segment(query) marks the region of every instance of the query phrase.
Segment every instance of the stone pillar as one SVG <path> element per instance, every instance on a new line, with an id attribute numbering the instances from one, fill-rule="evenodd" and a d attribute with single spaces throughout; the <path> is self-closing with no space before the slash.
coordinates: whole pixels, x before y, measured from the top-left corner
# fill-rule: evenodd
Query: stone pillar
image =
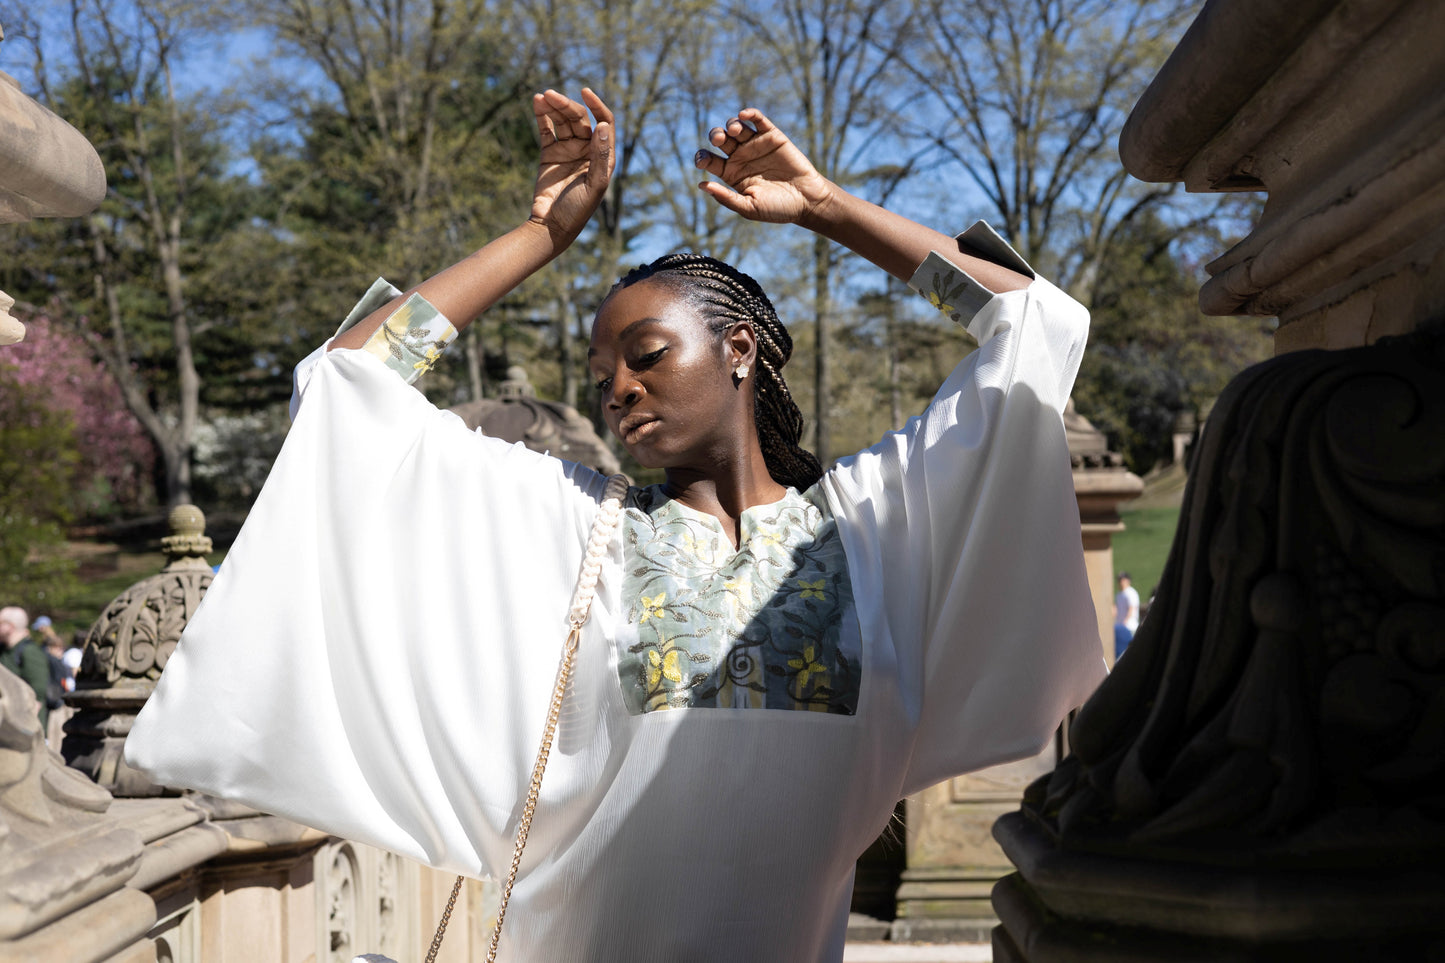
<path id="1" fill-rule="evenodd" d="M 1085 418 L 1077 413 L 1070 398 L 1064 415 L 1082 531 L 1085 560 L 1105 662 L 1112 668 L 1115 660 L 1112 608 L 1115 590 L 1112 537 L 1125 529 L 1119 513 L 1120 504 L 1138 497 L 1143 490 L 1143 480 L 1125 468 L 1121 454 L 1108 450 L 1104 435 Z"/>
<path id="2" fill-rule="evenodd" d="M 1445 341 L 1445 61 L 1445 5 L 1424 0 L 1211 0 L 1129 118 L 1120 152 L 1131 172 L 1148 180 L 1182 180 L 1192 190 L 1268 190 L 1270 199 L 1255 231 L 1211 265 L 1200 303 L 1210 313 L 1278 314 L 1277 358 L 1241 373 L 1214 406 L 1195 452 L 1180 525 L 1153 611 L 1115 670 L 1082 710 L 1070 732 L 1073 754 L 1026 792 L 1023 807 L 997 822 L 994 833 L 1019 871 L 995 888 L 994 958 L 1001 962 L 1427 960 L 1445 954 L 1445 819 L 1439 802 L 1445 779 Z"/>

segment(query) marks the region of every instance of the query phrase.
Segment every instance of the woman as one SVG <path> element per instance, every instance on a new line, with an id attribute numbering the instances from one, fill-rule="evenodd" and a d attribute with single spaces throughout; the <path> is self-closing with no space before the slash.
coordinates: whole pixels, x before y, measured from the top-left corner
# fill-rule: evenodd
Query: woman
<path id="1" fill-rule="evenodd" d="M 823 473 L 797 445 L 801 421 L 778 374 L 791 345 L 757 284 L 722 264 L 689 256 L 665 258 L 622 279 L 597 313 L 588 360 L 608 423 L 639 463 L 665 470 L 665 484 L 628 491 L 620 536 L 610 546 L 509 914 L 505 953 L 527 960 L 840 960 L 855 859 L 888 821 L 896 800 L 950 775 L 1035 752 L 1102 674 L 1060 414 L 1081 354 L 1087 316 L 982 226 L 955 241 L 848 195 L 827 181 L 762 113 L 747 109 L 713 132 L 697 166 L 722 179 L 701 189 L 745 218 L 797 223 L 846 244 L 929 295 L 981 341 L 919 420 Z M 568 246 L 600 200 L 612 163 L 612 115 L 588 90 L 584 106 L 550 91 L 535 100 L 543 158 L 530 220 L 401 298 L 376 288 L 329 347 L 297 366 L 297 418 L 266 488 L 128 742 L 128 759 L 167 784 L 192 785 L 467 874 L 504 873 L 556 667 L 566 608 L 605 479 L 591 471 L 472 433 L 404 386 L 468 320 Z M 252 644 L 237 656 L 236 619 Z M 206 735 L 167 742 L 164 728 Z"/>

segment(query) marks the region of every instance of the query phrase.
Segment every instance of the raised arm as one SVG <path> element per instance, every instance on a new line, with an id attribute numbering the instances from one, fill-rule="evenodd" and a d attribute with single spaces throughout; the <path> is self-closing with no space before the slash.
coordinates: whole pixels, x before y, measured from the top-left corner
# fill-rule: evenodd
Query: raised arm
<path id="1" fill-rule="evenodd" d="M 418 292 L 459 330 L 567 248 L 581 231 L 603 197 L 615 164 L 615 139 L 612 113 L 594 92 L 584 87 L 581 95 L 586 107 L 551 89 L 532 97 L 540 144 L 539 168 L 530 215 L 525 222 L 383 306 L 336 338 L 331 347 L 361 348 L 406 297 Z M 588 118 L 588 110 L 596 120 L 595 128 Z"/>
<path id="2" fill-rule="evenodd" d="M 725 182 L 704 182 L 698 186 L 725 207 L 751 220 L 798 224 L 846 246 L 906 282 L 931 251 L 944 256 L 996 294 L 1028 287 L 1029 277 L 960 250 L 956 240 L 848 193 L 820 174 L 804 154 L 761 111 L 747 107 L 708 135 L 710 142 L 722 155 L 705 149 L 697 151 L 695 165 Z"/>

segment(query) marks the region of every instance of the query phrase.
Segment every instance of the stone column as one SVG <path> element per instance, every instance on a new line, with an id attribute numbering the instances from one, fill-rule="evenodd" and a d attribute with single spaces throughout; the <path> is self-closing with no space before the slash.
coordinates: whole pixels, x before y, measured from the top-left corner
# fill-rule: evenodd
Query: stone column
<path id="1" fill-rule="evenodd" d="M 1277 358 L 1241 373 L 1218 400 L 1197 447 L 1178 532 L 1150 619 L 1070 730 L 1073 755 L 1028 789 L 1021 810 L 999 820 L 994 833 L 1019 871 L 994 889 L 996 961 L 1425 961 L 1445 953 L 1445 809 L 1445 361 L 1445 57 L 1445 5 L 1425 0 L 1211 0 L 1139 103 L 1125 130 L 1120 153 L 1132 173 L 1148 180 L 1182 180 L 1192 190 L 1267 190 L 1270 197 L 1255 231 L 1211 265 L 1200 303 L 1210 313 L 1278 315 Z"/>
<path id="2" fill-rule="evenodd" d="M 1125 467 L 1122 456 L 1108 450 L 1104 435 L 1085 418 L 1077 413 L 1071 398 L 1064 415 L 1081 524 L 1085 561 L 1105 661 L 1111 668 L 1115 660 L 1112 608 L 1115 592 L 1112 536 L 1125 530 L 1118 508 L 1124 502 L 1138 497 L 1143 491 L 1143 481 Z"/>

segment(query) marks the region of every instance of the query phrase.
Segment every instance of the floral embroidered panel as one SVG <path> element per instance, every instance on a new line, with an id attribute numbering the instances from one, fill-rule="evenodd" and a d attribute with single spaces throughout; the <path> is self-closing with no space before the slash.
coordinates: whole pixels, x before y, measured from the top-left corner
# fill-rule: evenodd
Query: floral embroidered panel
<path id="1" fill-rule="evenodd" d="M 414 293 L 403 301 L 368 339 L 361 349 L 376 357 L 408 384 L 412 384 L 434 366 L 448 346 L 457 337 L 458 331 L 439 310 L 419 294 Z M 383 279 L 377 278 L 336 330 L 334 337 L 339 336 L 375 311 L 400 296 L 402 291 Z"/>
<path id="2" fill-rule="evenodd" d="M 716 519 L 684 507 L 653 486 L 629 491 L 623 527 L 625 612 L 617 633 L 619 679 L 631 713 L 688 708 L 786 709 L 853 715 L 857 710 L 862 671 L 860 652 L 844 646 L 842 624 L 855 616 L 844 550 L 834 521 L 816 487 L 803 495 L 791 489 L 782 501 L 746 510 L 740 520 L 740 541 L 736 550 Z"/>
<path id="3" fill-rule="evenodd" d="M 994 296 L 992 292 L 946 258 L 935 252 L 930 252 L 908 282 L 911 289 L 923 297 L 937 310 L 951 320 L 968 328 L 974 318 Z M 1031 266 L 999 235 L 985 222 L 979 221 L 957 237 L 960 250 L 1011 269 L 1031 278 L 1036 276 Z"/>
<path id="4" fill-rule="evenodd" d="M 458 333 L 446 317 L 420 295 L 414 294 L 405 300 L 369 338 L 362 348 L 391 368 L 409 384 L 431 369 Z"/>

